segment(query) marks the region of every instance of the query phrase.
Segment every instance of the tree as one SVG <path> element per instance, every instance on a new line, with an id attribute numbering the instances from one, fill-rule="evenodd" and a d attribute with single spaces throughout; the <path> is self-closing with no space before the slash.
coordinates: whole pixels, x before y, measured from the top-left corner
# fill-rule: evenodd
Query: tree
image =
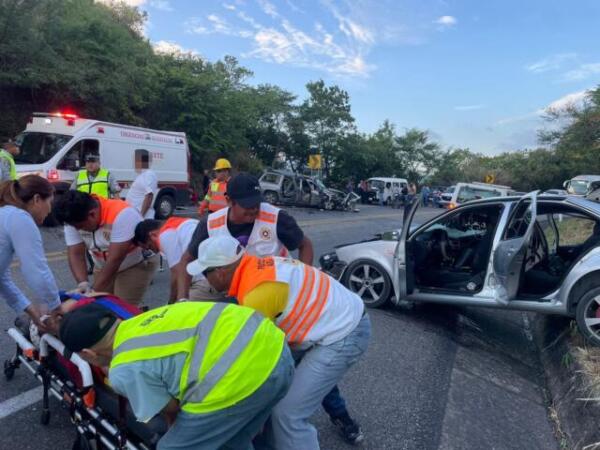
<path id="1" fill-rule="evenodd" d="M 396 144 L 396 154 L 402 166 L 406 171 L 406 178 L 419 184 L 429 174 L 433 173 L 439 165 L 442 154 L 439 144 L 430 141 L 429 132 L 413 128 L 406 131 L 404 135 L 395 138 Z"/>
<path id="2" fill-rule="evenodd" d="M 299 110 L 299 115 L 304 124 L 305 129 L 311 140 L 311 145 L 322 155 L 325 173 L 329 174 L 333 162 L 337 153 L 345 151 L 340 146 L 340 141 L 348 132 L 353 131 L 354 118 L 351 114 L 350 100 L 348 93 L 337 86 L 326 86 L 323 80 L 311 82 L 306 85 L 310 97 L 304 101 Z M 311 150 L 295 149 L 299 152 L 293 155 L 297 159 L 306 161 Z"/>

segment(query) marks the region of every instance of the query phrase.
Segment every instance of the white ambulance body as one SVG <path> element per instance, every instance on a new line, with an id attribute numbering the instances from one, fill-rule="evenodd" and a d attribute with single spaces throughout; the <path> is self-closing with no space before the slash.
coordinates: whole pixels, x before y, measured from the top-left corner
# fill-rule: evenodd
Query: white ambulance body
<path id="1" fill-rule="evenodd" d="M 134 163 L 136 153 L 149 156 L 150 167 L 157 175 L 160 190 L 155 197 L 154 203 L 158 218 L 165 218 L 171 215 L 176 206 L 189 203 L 191 191 L 189 183 L 190 157 L 185 133 L 160 131 L 81 118 L 73 114 L 63 113 L 34 113 L 25 130 L 16 138 L 21 146 L 21 154 L 15 158 L 19 176 L 34 173 L 45 177 L 54 184 L 59 194 L 68 190 L 79 169 L 84 167 L 86 155 L 91 153 L 100 155 L 100 164 L 112 174 L 122 187 L 121 197 L 125 198 L 128 188 L 137 176 Z"/>

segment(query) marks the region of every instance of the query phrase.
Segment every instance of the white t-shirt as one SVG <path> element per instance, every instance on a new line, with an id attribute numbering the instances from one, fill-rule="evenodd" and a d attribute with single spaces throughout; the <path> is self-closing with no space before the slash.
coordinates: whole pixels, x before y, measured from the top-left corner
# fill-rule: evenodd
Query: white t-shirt
<path id="1" fill-rule="evenodd" d="M 194 232 L 199 222 L 198 220 L 190 219 L 182 223 L 175 229 L 170 229 L 165 231 L 160 234 L 160 250 L 166 259 L 168 263 L 169 268 L 172 268 L 179 263 L 183 254 L 187 249 L 191 241 Z"/>
<path id="2" fill-rule="evenodd" d="M 133 239 L 137 224 L 141 221 L 139 212 L 132 208 L 125 208 L 117 215 L 111 229 L 110 240 L 111 243 L 121 243 Z M 69 246 L 75 245 L 84 242 L 79 230 L 69 225 L 65 225 L 64 230 L 66 245 Z"/>
<path id="3" fill-rule="evenodd" d="M 153 206 L 156 194 L 158 191 L 158 182 L 157 177 L 154 171 L 147 169 L 142 172 L 134 181 L 129 190 L 126 197 L 126 201 L 141 213 L 141 210 L 144 199 L 147 194 L 152 193 L 153 195 L 152 202 L 150 207 L 144 216 L 144 219 L 154 219 L 155 213 Z"/>
<path id="4" fill-rule="evenodd" d="M 69 225 L 65 225 L 64 230 L 66 245 L 71 246 L 84 243 L 89 250 L 94 250 L 107 251 L 110 243 L 121 243 L 129 241 L 134 237 L 135 229 L 137 225 L 142 219 L 140 213 L 131 206 L 122 210 L 116 217 L 114 222 L 111 227 L 109 241 L 106 241 L 105 230 L 101 227 L 93 233 L 75 229 L 75 228 Z M 120 266 L 119 271 L 124 270 L 142 261 L 143 258 L 141 249 L 139 247 L 129 252 Z M 105 262 L 94 256 L 94 260 L 99 269 L 103 267 Z M 94 249 L 94 241 L 97 245 Z"/>

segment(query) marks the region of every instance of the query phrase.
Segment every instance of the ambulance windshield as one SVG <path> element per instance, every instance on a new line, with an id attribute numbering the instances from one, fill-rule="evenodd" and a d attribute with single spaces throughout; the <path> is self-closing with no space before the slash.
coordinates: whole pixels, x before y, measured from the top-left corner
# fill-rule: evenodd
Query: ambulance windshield
<path id="1" fill-rule="evenodd" d="M 20 146 L 20 154 L 14 157 L 16 164 L 38 164 L 46 162 L 68 143 L 72 136 L 52 133 L 34 132 L 24 132 L 15 139 Z"/>

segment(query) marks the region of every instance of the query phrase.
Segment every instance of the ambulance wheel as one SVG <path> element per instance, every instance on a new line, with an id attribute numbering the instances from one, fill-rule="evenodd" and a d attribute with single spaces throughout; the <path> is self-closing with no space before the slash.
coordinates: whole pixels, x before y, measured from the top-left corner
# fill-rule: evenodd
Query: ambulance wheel
<path id="1" fill-rule="evenodd" d="M 43 410 L 41 416 L 40 421 L 42 425 L 48 425 L 50 421 L 50 411 L 48 410 Z"/>
<path id="2" fill-rule="evenodd" d="M 157 207 L 156 208 L 156 219 L 163 220 L 168 218 L 172 215 L 175 210 L 175 201 L 172 196 L 167 194 L 162 194 L 156 202 Z"/>
<path id="3" fill-rule="evenodd" d="M 4 375 L 6 380 L 9 381 L 14 377 L 15 371 L 15 366 L 12 364 L 10 360 L 5 360 L 4 363 Z"/>

